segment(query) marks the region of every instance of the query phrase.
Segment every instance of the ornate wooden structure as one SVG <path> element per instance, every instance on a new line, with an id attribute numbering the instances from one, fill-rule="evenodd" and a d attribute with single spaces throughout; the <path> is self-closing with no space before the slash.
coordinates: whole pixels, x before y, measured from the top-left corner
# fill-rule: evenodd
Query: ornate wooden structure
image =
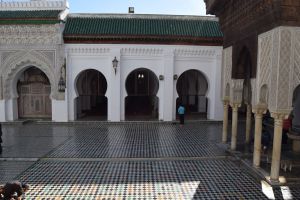
<path id="1" fill-rule="evenodd" d="M 284 119 L 291 111 L 300 109 L 295 106 L 293 107 L 292 99 L 295 89 L 300 83 L 300 1 L 291 0 L 205 0 L 207 8 L 207 13 L 215 15 L 219 18 L 221 29 L 224 35 L 223 64 L 222 76 L 223 86 L 222 93 L 224 104 L 223 142 L 226 142 L 227 135 L 228 111 L 229 103 L 233 109 L 233 116 L 231 149 L 235 151 L 236 145 L 238 110 L 239 106 L 246 101 L 247 105 L 247 115 L 246 142 L 249 141 L 249 136 L 251 121 L 251 112 L 255 113 L 255 150 L 253 158 L 253 163 L 255 167 L 259 167 L 260 163 L 260 142 L 262 127 L 262 115 L 268 108 L 275 122 L 272 161 L 272 167 L 270 177 L 271 181 L 278 181 L 280 164 L 282 124 Z"/>
<path id="2" fill-rule="evenodd" d="M 269 0 L 205 0 L 207 7 L 207 13 L 216 15 L 219 19 L 221 29 L 224 34 L 224 48 L 231 46 L 233 47 L 233 55 L 232 78 L 239 79 L 246 77 L 246 70 L 239 68 L 239 59 L 246 49 L 249 51 L 250 59 L 252 65 L 251 74 L 252 79 L 256 77 L 257 53 L 258 35 L 279 26 L 300 26 L 300 1 L 282 0 L 279 1 Z"/>

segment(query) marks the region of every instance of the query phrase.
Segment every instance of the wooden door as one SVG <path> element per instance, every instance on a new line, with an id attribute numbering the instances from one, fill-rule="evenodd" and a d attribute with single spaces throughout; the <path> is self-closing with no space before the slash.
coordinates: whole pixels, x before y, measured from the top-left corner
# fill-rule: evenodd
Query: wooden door
<path id="1" fill-rule="evenodd" d="M 19 117 L 22 118 L 51 118 L 52 110 L 50 95 L 51 89 L 50 85 L 48 85 L 44 83 L 30 83 L 28 84 L 20 84 L 19 87 L 19 97 L 18 101 L 19 109 Z"/>

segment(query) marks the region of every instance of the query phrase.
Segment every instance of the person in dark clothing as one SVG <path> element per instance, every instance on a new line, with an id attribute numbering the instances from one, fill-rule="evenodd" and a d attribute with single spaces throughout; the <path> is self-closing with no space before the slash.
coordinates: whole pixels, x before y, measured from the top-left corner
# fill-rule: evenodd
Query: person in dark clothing
<path id="1" fill-rule="evenodd" d="M 261 141 L 263 152 L 266 152 L 269 148 L 271 140 L 271 135 L 267 130 L 265 126 L 263 126 L 262 132 L 262 136 Z"/>
<path id="2" fill-rule="evenodd" d="M 4 200 L 16 199 L 19 200 L 23 199 L 26 192 L 28 191 L 29 187 L 29 185 L 27 184 L 22 184 L 21 182 L 17 181 L 13 181 L 5 184 L 3 188 L 3 192 Z M 23 195 L 23 198 L 22 197 Z"/>
<path id="3" fill-rule="evenodd" d="M 3 200 L 4 198 L 4 187 L 2 184 L 0 187 L 0 200 Z"/>
<path id="4" fill-rule="evenodd" d="M 287 135 L 292 126 L 292 120 L 291 113 L 288 118 L 283 120 L 283 124 L 282 135 L 282 144 L 287 144 L 288 139 L 288 135 Z"/>

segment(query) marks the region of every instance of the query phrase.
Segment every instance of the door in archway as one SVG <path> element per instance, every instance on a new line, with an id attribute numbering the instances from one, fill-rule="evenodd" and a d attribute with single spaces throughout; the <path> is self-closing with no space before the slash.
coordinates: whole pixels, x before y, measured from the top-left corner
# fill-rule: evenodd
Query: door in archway
<path id="1" fill-rule="evenodd" d="M 52 112 L 51 100 L 50 98 L 51 88 L 49 80 L 45 74 L 42 71 L 35 67 L 31 67 L 24 71 L 18 81 L 17 86 L 17 90 L 19 95 L 18 102 L 18 110 L 19 118 L 51 118 Z"/>
<path id="2" fill-rule="evenodd" d="M 179 98 L 178 96 L 176 103 L 176 108 L 178 108 L 179 104 L 183 104 L 186 109 L 186 118 L 189 119 L 196 119 L 207 118 L 207 98 L 206 96 L 208 88 L 208 83 L 204 75 L 200 72 L 196 70 L 188 70 L 183 73 L 178 79 L 176 87 Z"/>
<path id="3" fill-rule="evenodd" d="M 77 90 L 79 95 L 76 100 L 77 108 L 77 119 L 82 120 L 107 120 L 107 98 L 105 94 L 107 90 L 107 82 L 103 74 L 98 71 L 93 69 L 89 69 L 84 71 L 79 74 L 76 84 Z"/>
<path id="4" fill-rule="evenodd" d="M 159 87 L 159 82 L 156 75 L 148 69 L 140 68 L 135 70 L 129 74 L 126 80 L 126 89 L 128 95 L 125 100 L 125 120 L 158 120 L 158 110 L 159 100 L 157 96 L 156 97 Z"/>

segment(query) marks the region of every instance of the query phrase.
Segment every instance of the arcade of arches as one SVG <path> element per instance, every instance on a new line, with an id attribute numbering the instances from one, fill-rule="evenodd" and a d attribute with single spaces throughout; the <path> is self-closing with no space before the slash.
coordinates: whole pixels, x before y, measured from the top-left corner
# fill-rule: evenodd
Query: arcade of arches
<path id="1" fill-rule="evenodd" d="M 96 120 L 107 120 L 107 99 L 105 95 L 107 88 L 107 83 L 105 78 L 103 74 L 96 70 L 90 69 L 84 71 L 79 74 L 76 84 L 77 91 L 79 95 L 76 100 L 77 110 L 77 119 Z"/>
<path id="2" fill-rule="evenodd" d="M 18 80 L 17 85 L 17 89 L 19 97 L 18 100 L 18 114 L 19 118 L 51 118 L 52 113 L 51 100 L 50 98 L 51 88 L 49 80 L 45 74 L 41 70 L 37 68 L 32 66 L 23 72 Z"/>
<path id="3" fill-rule="evenodd" d="M 242 69 L 244 79 L 240 79 L 238 84 L 242 85 L 242 87 L 233 89 L 234 94 L 230 94 L 227 85 L 224 92 L 225 95 L 224 100 L 224 110 L 223 131 L 222 142 L 227 144 L 228 116 L 233 117 L 232 118 L 230 150 L 234 151 L 238 150 L 237 141 L 238 127 L 238 122 L 241 114 L 246 116 L 245 144 L 242 144 L 244 148 L 250 145 L 253 149 L 253 166 L 257 168 L 261 167 L 262 147 L 263 143 L 262 138 L 267 137 L 262 134 L 270 133 L 270 139 L 269 143 L 273 145 L 271 151 L 267 152 L 272 158 L 270 178 L 271 181 L 277 181 L 279 177 L 280 165 L 285 162 L 281 162 L 282 146 L 283 144 L 290 145 L 290 147 L 286 146 L 285 149 L 289 149 L 294 153 L 298 154 L 300 150 L 300 85 L 293 91 L 292 108 L 291 114 L 273 112 L 271 116 L 268 111 L 269 93 L 269 87 L 265 84 L 259 89 L 260 93 L 258 94 L 259 104 L 252 107 L 252 91 L 250 74 L 251 76 L 251 66 L 249 61 L 247 65 L 241 65 L 246 69 Z M 255 121 L 254 136 L 254 145 L 250 144 L 251 138 L 251 127 L 253 115 L 254 112 Z M 285 121 L 287 117 L 292 117 L 292 122 L 289 130 L 285 130 L 283 126 L 288 121 Z M 231 116 L 229 115 L 229 108 L 231 108 L 232 112 Z M 290 139 L 291 143 L 285 141 L 287 137 Z M 242 59 L 249 60 L 246 56 Z"/>

